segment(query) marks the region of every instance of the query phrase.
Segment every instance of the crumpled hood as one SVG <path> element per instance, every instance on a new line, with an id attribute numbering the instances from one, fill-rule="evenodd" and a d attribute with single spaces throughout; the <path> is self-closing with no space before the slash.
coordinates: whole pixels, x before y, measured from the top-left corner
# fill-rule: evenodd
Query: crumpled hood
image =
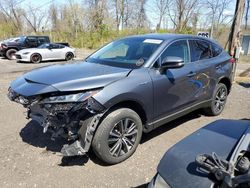
<path id="1" fill-rule="evenodd" d="M 26 81 L 25 85 L 30 85 L 26 83 L 41 85 L 45 87 L 50 87 L 56 90 L 61 91 L 79 91 L 86 90 L 103 87 L 111 83 L 123 78 L 127 76 L 131 69 L 123 68 L 93 63 L 85 62 L 81 62 L 83 63 L 66 64 L 50 66 L 37 69 L 34 70 L 25 74 L 20 78 L 12 82 L 11 87 L 12 89 L 21 94 L 23 93 L 21 89 L 15 89 L 20 88 L 20 84 Z M 37 91 L 34 93 L 30 92 L 29 96 L 42 93 Z"/>

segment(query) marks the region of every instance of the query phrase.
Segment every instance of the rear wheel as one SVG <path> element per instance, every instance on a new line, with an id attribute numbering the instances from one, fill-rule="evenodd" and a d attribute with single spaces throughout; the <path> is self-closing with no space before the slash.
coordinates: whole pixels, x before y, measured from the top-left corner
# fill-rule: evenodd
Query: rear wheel
<path id="1" fill-rule="evenodd" d="M 9 49 L 8 51 L 7 49 L 6 55 L 7 59 L 11 60 L 15 60 L 16 58 L 15 53 L 16 55 L 17 50 L 15 49 Z"/>
<path id="2" fill-rule="evenodd" d="M 135 151 L 141 139 L 142 133 L 142 123 L 140 118 L 138 114 L 132 110 L 127 108 L 122 108 L 114 111 L 107 115 L 107 116 L 101 123 L 97 130 L 93 140 L 92 145 L 93 150 L 98 157 L 103 161 L 109 164 L 115 164 L 123 161 L 130 157 Z"/>
<path id="3" fill-rule="evenodd" d="M 73 59 L 74 58 L 74 54 L 70 52 L 68 52 L 65 57 L 65 60 L 68 61 Z"/>
<path id="4" fill-rule="evenodd" d="M 226 85 L 222 83 L 220 83 L 216 86 L 212 101 L 209 107 L 205 108 L 204 110 L 206 114 L 212 116 L 216 116 L 220 114 L 223 110 L 225 106 L 227 98 L 228 92 Z"/>
<path id="5" fill-rule="evenodd" d="M 40 63 L 42 60 L 42 58 L 40 54 L 32 54 L 30 60 L 32 63 Z"/>

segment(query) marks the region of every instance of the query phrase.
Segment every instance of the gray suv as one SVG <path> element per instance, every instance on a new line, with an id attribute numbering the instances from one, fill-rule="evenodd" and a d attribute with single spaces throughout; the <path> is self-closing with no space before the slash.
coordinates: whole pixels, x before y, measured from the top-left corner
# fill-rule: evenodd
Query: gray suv
<path id="1" fill-rule="evenodd" d="M 209 115 L 219 115 L 222 111 L 231 88 L 231 81 L 232 69 L 234 60 L 214 41 L 207 39 L 190 35 L 164 34 L 150 34 L 146 35 L 133 36 L 114 41 L 105 46 L 86 58 L 84 62 L 46 67 L 37 69 L 23 75 L 12 82 L 10 86 L 8 95 L 10 99 L 23 105 L 27 110 L 27 117 L 39 122 L 43 127 L 44 132 L 48 131 L 52 132 L 52 140 L 61 135 L 69 140 L 69 144 L 63 146 L 61 152 L 66 156 L 84 155 L 91 147 L 97 156 L 106 163 L 116 164 L 130 157 L 135 151 L 141 139 L 142 134 L 150 131 L 166 123 L 192 111 L 201 108 Z"/>

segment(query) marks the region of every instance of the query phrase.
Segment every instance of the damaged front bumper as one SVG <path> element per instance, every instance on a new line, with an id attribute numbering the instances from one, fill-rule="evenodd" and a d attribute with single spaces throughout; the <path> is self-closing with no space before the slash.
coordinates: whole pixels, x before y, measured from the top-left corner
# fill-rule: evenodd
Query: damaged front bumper
<path id="1" fill-rule="evenodd" d="M 86 100 L 73 102 L 44 102 L 44 97 L 40 96 L 30 97 L 26 97 L 16 93 L 13 89 L 9 88 L 8 96 L 10 100 L 22 104 L 27 110 L 27 119 L 31 118 L 40 124 L 43 128 L 44 133 L 48 131 L 52 133 L 51 139 L 54 140 L 59 136 L 66 138 L 72 144 L 64 145 L 61 152 L 64 156 L 68 156 L 83 155 L 89 150 L 94 133 L 102 116 L 105 112 L 105 108 L 98 102 L 94 98 L 90 97 Z"/>

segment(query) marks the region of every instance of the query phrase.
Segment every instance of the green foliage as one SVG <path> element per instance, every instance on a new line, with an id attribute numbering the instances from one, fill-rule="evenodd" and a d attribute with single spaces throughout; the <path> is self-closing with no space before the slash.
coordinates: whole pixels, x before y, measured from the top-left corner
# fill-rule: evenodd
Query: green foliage
<path id="1" fill-rule="evenodd" d="M 2 23 L 4 24 L 0 24 L 0 39 L 5 40 L 3 39 L 11 38 L 14 32 L 14 29 L 12 24 L 8 23 Z"/>
<path id="2" fill-rule="evenodd" d="M 108 28 L 108 26 L 103 24 L 101 28 L 98 30 L 90 32 L 91 31 L 84 31 L 76 33 L 78 34 L 74 34 L 67 32 L 61 32 L 63 31 L 57 32 L 46 32 L 42 34 L 50 36 L 51 40 L 55 42 L 66 42 L 70 43 L 70 45 L 76 48 L 85 48 L 94 49 L 98 48 L 111 41 L 117 39 L 127 36 L 132 35 L 149 33 L 151 31 L 143 29 L 138 30 L 134 29 L 125 29 L 121 31 L 111 30 L 113 29 Z"/>
<path id="3" fill-rule="evenodd" d="M 183 34 L 196 34 L 194 30 L 190 27 L 187 27 L 181 30 L 176 32 L 176 33 Z"/>
<path id="4" fill-rule="evenodd" d="M 169 31 L 165 29 L 161 29 L 156 32 L 158 33 L 168 33 Z"/>

